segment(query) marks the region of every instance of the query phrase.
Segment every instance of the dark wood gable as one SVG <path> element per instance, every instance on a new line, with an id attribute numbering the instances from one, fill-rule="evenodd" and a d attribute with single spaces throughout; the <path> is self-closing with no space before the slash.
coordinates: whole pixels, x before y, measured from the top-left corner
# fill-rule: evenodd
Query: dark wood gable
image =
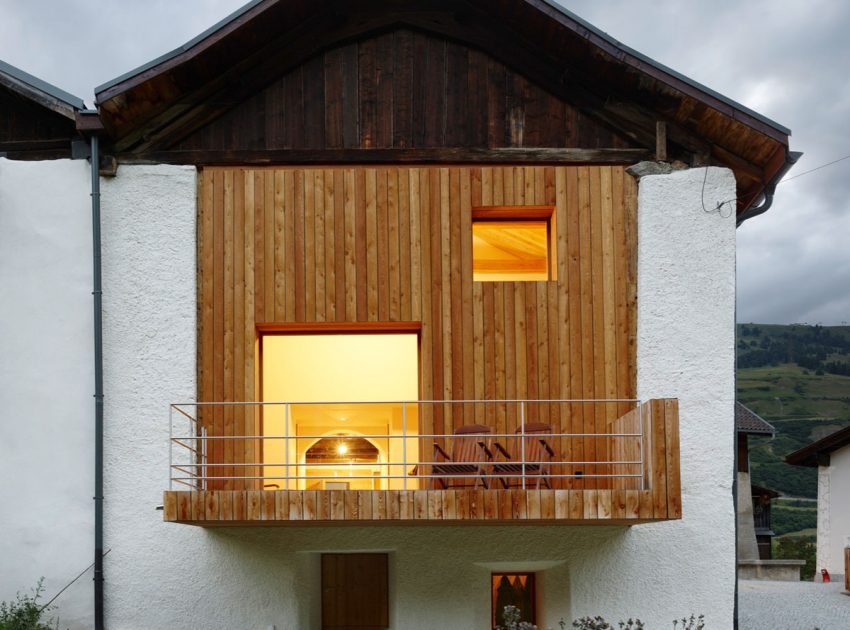
<path id="1" fill-rule="evenodd" d="M 282 76 L 217 119 L 168 148 L 205 161 L 213 156 L 243 160 L 247 152 L 310 149 L 520 148 L 525 147 L 607 149 L 639 148 L 632 140 L 584 114 L 565 99 L 557 97 L 480 50 L 431 34 L 399 29 L 328 50 Z"/>
<path id="2" fill-rule="evenodd" d="M 9 158 L 21 158 L 27 156 L 31 158 L 59 157 L 69 154 L 70 139 L 76 135 L 74 121 L 48 110 L 12 91 L 0 86 L 0 153 L 6 153 Z"/>
<path id="3" fill-rule="evenodd" d="M 635 52 L 548 0 L 256 0 L 179 49 L 96 89 L 98 111 L 110 139 L 103 148 L 123 161 L 155 161 L 197 164 L 284 164 L 380 162 L 629 164 L 652 157 L 694 165 L 715 164 L 732 168 L 737 178 L 739 219 L 773 194 L 777 182 L 798 157 L 788 150 L 789 130 Z"/>

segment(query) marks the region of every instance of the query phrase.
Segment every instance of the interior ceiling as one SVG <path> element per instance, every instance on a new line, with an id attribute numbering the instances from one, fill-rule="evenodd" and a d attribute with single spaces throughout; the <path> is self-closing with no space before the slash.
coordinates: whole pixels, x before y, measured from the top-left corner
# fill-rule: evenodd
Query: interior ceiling
<path id="1" fill-rule="evenodd" d="M 545 221 L 473 222 L 473 263 L 475 272 L 515 270 L 533 270 L 545 272 L 547 267 L 548 251 L 547 225 Z"/>

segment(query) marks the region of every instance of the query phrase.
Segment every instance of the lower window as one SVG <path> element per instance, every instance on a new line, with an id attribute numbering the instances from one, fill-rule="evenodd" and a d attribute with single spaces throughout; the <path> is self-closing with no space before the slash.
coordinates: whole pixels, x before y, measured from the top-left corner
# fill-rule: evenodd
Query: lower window
<path id="1" fill-rule="evenodd" d="M 505 618 L 506 608 L 518 617 L 514 621 L 523 621 L 535 624 L 536 620 L 535 604 L 536 600 L 535 589 L 535 573 L 492 573 L 491 578 L 491 624 L 494 629 L 507 626 L 509 620 Z"/>

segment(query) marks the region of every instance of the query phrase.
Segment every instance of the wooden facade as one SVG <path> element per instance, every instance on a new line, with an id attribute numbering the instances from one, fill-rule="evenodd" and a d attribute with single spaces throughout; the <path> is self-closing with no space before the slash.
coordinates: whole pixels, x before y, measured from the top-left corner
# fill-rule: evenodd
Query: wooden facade
<path id="1" fill-rule="evenodd" d="M 455 167 L 329 168 L 204 168 L 200 177 L 199 264 L 199 401 L 259 401 L 258 329 L 273 323 L 373 322 L 380 331 L 382 323 L 411 322 L 420 323 L 420 400 L 590 399 L 632 399 L 635 395 L 636 264 L 634 180 L 620 167 Z M 498 205 L 554 207 L 557 280 L 546 282 L 472 282 L 471 209 Z M 518 426 L 517 407 L 474 407 L 458 403 L 423 413 L 422 433 L 449 434 L 462 424 L 487 423 L 498 433 L 513 432 Z M 529 406 L 528 420 L 549 422 L 558 433 L 602 433 L 628 406 L 587 407 Z M 258 415 L 231 407 L 208 412 L 205 420 L 210 436 L 254 436 L 259 429 Z M 255 442 L 213 441 L 208 456 L 211 464 L 257 462 Z M 610 446 L 589 438 L 579 446 L 583 458 L 608 458 Z M 221 482 L 222 489 L 238 489 L 234 482 Z M 235 472 L 225 467 L 217 472 L 228 477 Z"/>
<path id="2" fill-rule="evenodd" d="M 630 138 L 586 114 L 563 97 L 559 97 L 484 52 L 432 34 L 400 29 L 329 49 L 284 74 L 213 121 L 168 148 L 169 152 L 203 155 L 227 153 L 235 157 L 281 150 L 295 150 L 540 147 L 553 148 L 614 149 L 642 148 Z"/>

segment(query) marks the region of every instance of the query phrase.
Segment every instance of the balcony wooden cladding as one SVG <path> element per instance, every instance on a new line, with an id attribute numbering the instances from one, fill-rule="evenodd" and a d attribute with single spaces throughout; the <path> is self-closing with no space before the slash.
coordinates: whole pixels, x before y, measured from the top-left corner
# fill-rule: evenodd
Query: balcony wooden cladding
<path id="1" fill-rule="evenodd" d="M 285 168 L 204 168 L 200 176 L 199 259 L 199 401 L 258 401 L 257 326 L 276 322 L 421 322 L 420 399 L 634 399 L 636 306 L 635 182 L 621 167 L 499 167 Z M 554 206 L 557 220 L 556 250 L 557 282 L 472 282 L 471 208 L 490 205 Z M 518 414 L 457 404 L 423 416 L 422 432 L 448 434 L 462 424 L 488 424 L 498 433 L 515 431 Z M 609 404 L 607 411 L 570 414 L 563 422 L 556 410 L 530 411 L 528 421 L 545 421 L 563 433 L 601 432 L 627 410 Z M 237 408 L 211 411 L 204 417 L 210 435 L 256 435 L 258 419 Z M 213 464 L 257 462 L 252 441 L 235 452 L 231 441 L 211 443 L 208 458 Z M 587 440 L 574 455 L 600 457 L 594 440 Z M 222 481 L 219 489 L 252 489 L 233 481 Z M 558 444 L 556 449 L 569 453 L 570 444 Z M 236 471 L 223 467 L 220 474 L 230 476 Z"/>
<path id="2" fill-rule="evenodd" d="M 679 452 L 679 411 L 676 399 L 658 399 L 643 404 L 643 418 L 648 432 L 643 444 L 646 466 L 642 490 L 637 480 L 615 479 L 612 488 L 586 489 L 529 489 L 491 490 L 475 489 L 420 490 L 311 490 L 273 491 L 265 490 L 169 491 L 164 492 L 164 520 L 201 526 L 345 524 L 398 524 L 402 522 L 423 525 L 449 522 L 518 524 L 534 522 L 543 523 L 621 524 L 625 525 L 682 518 Z M 618 456 L 638 455 L 633 452 L 621 452 Z"/>

